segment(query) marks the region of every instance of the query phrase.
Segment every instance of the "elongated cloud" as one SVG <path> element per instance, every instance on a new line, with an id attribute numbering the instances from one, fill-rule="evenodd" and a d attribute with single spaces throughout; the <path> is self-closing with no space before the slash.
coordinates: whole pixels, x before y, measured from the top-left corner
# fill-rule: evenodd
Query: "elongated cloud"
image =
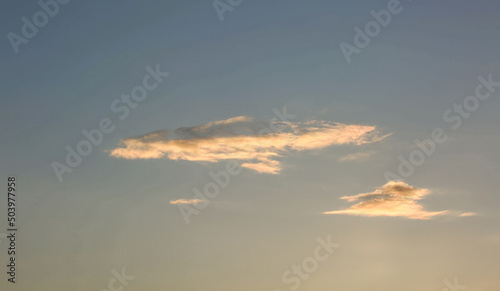
<path id="1" fill-rule="evenodd" d="M 346 156 L 339 158 L 338 162 L 350 162 L 354 161 L 355 162 L 360 162 L 368 160 L 369 158 L 375 154 L 375 152 L 374 151 L 371 151 L 367 152 L 362 152 L 358 153 L 350 154 Z"/>
<path id="2" fill-rule="evenodd" d="M 391 181 L 383 186 L 378 188 L 373 192 L 360 194 L 353 196 L 345 196 L 340 198 L 352 202 L 359 202 L 347 209 L 327 212 L 323 214 L 342 214 L 364 216 L 380 216 L 405 217 L 411 219 L 429 219 L 435 216 L 445 214 L 449 211 L 430 212 L 423 210 L 423 206 L 419 205 L 417 201 L 430 194 L 430 189 L 418 188 L 411 186 L 404 182 L 398 181 Z"/>
<path id="3" fill-rule="evenodd" d="M 355 125 L 348 125 L 323 121 L 293 122 L 288 122 L 273 121 L 269 123 L 257 122 L 247 116 L 240 116 L 225 120 L 217 121 L 194 127 L 179 128 L 172 134 L 165 130 L 150 133 L 140 137 L 130 138 L 121 141 L 122 146 L 112 150 L 109 155 L 116 158 L 133 159 L 155 159 L 164 158 L 174 160 L 181 160 L 215 162 L 223 160 L 242 160 L 242 167 L 249 168 L 261 173 L 278 174 L 282 168 L 280 162 L 276 158 L 285 156 L 286 153 L 320 149 L 334 145 L 360 145 L 379 141 L 386 137 L 380 135 L 375 126 Z"/>
<path id="4" fill-rule="evenodd" d="M 177 199 L 179 200 L 174 200 L 170 201 L 170 204 L 175 205 L 192 205 L 199 204 L 205 202 L 205 201 L 198 199 Z"/>
<path id="5" fill-rule="evenodd" d="M 463 217 L 477 216 L 477 213 L 471 212 L 467 212 L 465 213 L 461 213 L 460 216 Z"/>

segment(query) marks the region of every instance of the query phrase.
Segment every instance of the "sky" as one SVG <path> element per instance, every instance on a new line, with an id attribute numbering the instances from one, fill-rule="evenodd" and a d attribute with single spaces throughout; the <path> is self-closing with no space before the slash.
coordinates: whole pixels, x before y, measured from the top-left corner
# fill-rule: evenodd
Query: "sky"
<path id="1" fill-rule="evenodd" d="M 1 290 L 192 290 L 243 291 L 328 290 L 489 291 L 499 287 L 498 264 L 500 257 L 499 205 L 500 81 L 498 0 L 444 2 L 400 0 L 352 1 L 250 1 L 246 0 L 186 1 L 83 1 L 44 0 L 5 3 L 0 15 L 3 38 L 1 42 L 0 171 L 2 195 L 0 206 L 0 260 L 5 266 L 15 257 L 15 284 L 7 270 L 0 273 Z M 15 255 L 8 254 L 8 177 L 16 177 L 16 207 Z"/>

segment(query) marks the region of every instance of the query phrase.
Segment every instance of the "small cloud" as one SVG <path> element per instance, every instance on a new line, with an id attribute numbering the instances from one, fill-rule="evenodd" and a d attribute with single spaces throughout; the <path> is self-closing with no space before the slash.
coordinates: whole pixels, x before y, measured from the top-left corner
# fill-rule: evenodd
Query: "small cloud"
<path id="1" fill-rule="evenodd" d="M 352 202 L 359 202 L 347 209 L 334 211 L 324 212 L 324 214 L 342 214 L 373 217 L 378 216 L 403 217 L 411 219 L 429 219 L 435 216 L 446 214 L 448 211 L 431 212 L 423 210 L 423 206 L 417 203 L 421 199 L 430 194 L 430 189 L 418 188 L 411 186 L 404 182 L 398 181 L 391 181 L 383 186 L 378 188 L 373 192 L 360 194 L 352 196 L 345 196 L 340 198 Z"/>
<path id="2" fill-rule="evenodd" d="M 170 204 L 175 205 L 193 205 L 203 203 L 206 201 L 199 199 L 177 199 L 179 200 L 174 200 L 170 201 Z"/>
<path id="3" fill-rule="evenodd" d="M 460 213 L 460 217 L 467 217 L 476 216 L 479 214 L 472 212 L 466 212 L 461 214 Z"/>
<path id="4" fill-rule="evenodd" d="M 360 162 L 367 161 L 370 157 L 376 153 L 375 151 L 371 151 L 367 152 L 362 152 L 358 153 L 350 154 L 346 156 L 339 158 L 338 162 Z"/>
<path id="5" fill-rule="evenodd" d="M 292 152 L 308 151 L 320 149 L 335 145 L 360 145 L 377 142 L 385 138 L 374 126 L 360 125 L 349 125 L 324 121 L 290 122 L 272 121 L 271 123 L 257 122 L 246 116 L 239 116 L 224 120 L 212 122 L 200 126 L 179 128 L 172 133 L 165 130 L 154 132 L 138 137 L 128 138 L 121 141 L 122 147 L 118 147 L 109 152 L 111 157 L 129 159 L 159 159 L 184 160 L 198 162 L 216 162 L 224 160 L 242 160 L 242 167 L 254 170 L 260 173 L 278 174 L 282 168 L 277 158 L 283 157 Z"/>

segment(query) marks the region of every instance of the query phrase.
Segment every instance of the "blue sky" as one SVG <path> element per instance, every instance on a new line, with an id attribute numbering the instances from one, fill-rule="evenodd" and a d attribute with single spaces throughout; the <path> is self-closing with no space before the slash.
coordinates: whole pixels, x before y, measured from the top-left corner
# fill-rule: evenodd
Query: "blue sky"
<path id="1" fill-rule="evenodd" d="M 2 180 L 15 173 L 19 181 L 19 276 L 16 290 L 102 290 L 114 276 L 111 271 L 125 269 L 135 277 L 124 290 L 289 290 L 294 285 L 282 281 L 282 274 L 311 254 L 319 238 L 331 235 L 340 247 L 299 285 L 301 290 L 441 290 L 456 277 L 469 290 L 490 290 L 499 283 L 495 272 L 500 244 L 498 228 L 499 128 L 500 89 L 479 104 L 455 131 L 442 115 L 475 93 L 479 76 L 500 80 L 498 49 L 500 40 L 497 1 L 401 1 L 402 11 L 348 63 L 338 45 L 343 42 L 353 45 L 354 29 L 374 20 L 369 11 L 387 9 L 388 1 L 244 1 L 220 19 L 211 1 L 76 2 L 59 5 L 59 12 L 15 53 L 7 35 L 12 32 L 21 35 L 22 17 L 30 19 L 42 8 L 35 2 L 11 2 L 0 13 L 4 37 L 0 44 L 2 89 L 0 115 Z M 193 188 L 201 189 L 213 180 L 209 173 L 225 170 L 228 161 L 243 161 L 233 155 L 208 158 L 215 151 L 238 149 L 240 122 L 226 127 L 212 124 L 235 117 L 247 116 L 250 127 L 263 128 L 284 108 L 295 117 L 287 125 L 294 129 L 276 137 L 271 146 L 259 145 L 244 153 L 252 157 L 266 150 L 265 164 L 279 162 L 277 173 L 262 172 L 245 166 L 217 196 L 187 224 L 174 200 L 194 198 Z M 425 193 L 425 199 L 410 200 L 429 212 L 449 211 L 428 219 L 412 219 L 406 214 L 391 217 L 383 204 L 382 215 L 324 215 L 330 211 L 340 211 L 359 204 L 340 198 L 375 192 L 387 183 L 384 172 L 397 172 L 400 156 L 406 159 L 418 147 L 414 141 L 428 139 L 435 128 L 442 128 L 447 137 L 403 183 Z M 53 162 L 65 163 L 67 145 L 73 148 L 84 139 L 83 130 L 95 129 L 107 117 L 115 127 L 60 183 L 52 167 Z M 149 66 L 170 73 L 123 121 L 110 108 L 114 100 L 141 84 Z M 129 141 L 160 153 L 158 158 L 128 159 L 110 154 L 121 147 L 138 154 L 120 141 Z M 171 142 L 192 142 L 197 146 L 206 140 L 215 141 L 206 146 L 206 154 L 171 148 Z M 364 126 L 374 130 L 353 137 L 344 131 L 343 124 L 356 131 Z M 151 142 L 146 135 L 168 129 L 169 136 Z M 208 129 L 204 137 L 190 136 L 205 125 Z M 0 220 L 6 222 L 6 205 L 1 203 Z M 3 273 L 0 285 L 13 288 Z M 312 145 L 319 136 L 325 140 L 321 146 Z M 232 137 L 220 143 L 219 132 Z M 0 261 L 8 259 L 5 251 L 0 252 Z M 318 133 L 311 140 L 304 132 Z M 189 138 L 178 135 L 182 127 Z M 312 122 L 324 122 L 315 128 Z"/>

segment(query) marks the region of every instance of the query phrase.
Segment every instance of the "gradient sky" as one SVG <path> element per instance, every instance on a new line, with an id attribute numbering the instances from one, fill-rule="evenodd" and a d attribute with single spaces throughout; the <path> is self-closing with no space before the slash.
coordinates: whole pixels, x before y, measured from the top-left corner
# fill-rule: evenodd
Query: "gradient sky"
<path id="1" fill-rule="evenodd" d="M 348 65 L 339 47 L 341 42 L 353 43 L 355 25 L 361 27 L 373 19 L 369 11 L 387 9 L 387 1 L 244 1 L 220 20 L 211 1 L 70 1 L 15 54 L 7 36 L 11 32 L 21 35 L 22 17 L 31 18 L 40 8 L 35 1 L 10 1 L 0 12 L 4 37 L 0 45 L 1 63 L 0 156 L 2 187 L 6 187 L 6 177 L 15 173 L 18 179 L 18 284 L 8 284 L 6 272 L 0 272 L 0 290 L 106 290 L 114 269 L 136 276 L 123 290 L 284 291 L 294 286 L 282 281 L 282 274 L 311 255 L 318 243 L 315 239 L 330 237 L 341 246 L 302 283 L 299 290 L 442 291 L 455 278 L 470 291 L 496 290 L 500 284 L 498 277 L 500 253 L 499 208 L 500 87 L 454 131 L 442 114 L 475 92 L 479 76 L 500 80 L 500 26 L 498 1 L 401 1 L 402 10 Z M 232 155 L 205 156 L 222 150 L 220 145 L 229 150 L 240 149 L 255 160 L 245 168 L 187 225 L 173 200 L 194 198 L 193 188 L 201 189 L 212 180 L 209 173 L 224 170 L 228 161 L 243 161 Z M 110 118 L 116 127 L 72 173 L 65 173 L 60 183 L 50 163 L 64 163 L 67 145 L 73 148 L 86 137 L 80 131 L 97 128 L 101 119 Z M 293 128 L 266 145 L 256 136 L 240 144 L 243 133 L 225 126 L 211 132 L 215 122 L 239 116 L 252 128 L 264 128 L 283 107 L 296 117 L 287 124 Z M 442 128 L 448 137 L 405 181 L 386 185 L 385 171 L 397 172 L 400 155 L 406 158 L 417 147 L 414 141 L 429 138 L 434 128 Z M 171 74 L 122 120 L 109 109 L 113 101 L 142 82 L 147 66 L 157 66 Z M 159 150 L 155 159 L 131 159 L 111 154 L 128 140 L 142 145 Z M 172 149 L 172 143 L 192 142 L 196 146 L 209 140 L 206 152 Z M 6 233 L 6 196 L 0 204 L 0 233 Z M 7 242 L 0 236 L 0 262 L 7 262 Z M 153 146 L 147 135 L 167 129 L 169 136 L 156 137 Z M 191 135 L 201 128 L 208 129 L 204 137 Z M 354 137 L 344 131 L 346 127 L 359 133 Z M 257 165 L 274 166 L 261 172 Z M 374 205 L 377 215 L 364 204 Z M 324 144 L 313 144 L 319 136 Z M 349 209 L 357 215 L 345 215 Z"/>

